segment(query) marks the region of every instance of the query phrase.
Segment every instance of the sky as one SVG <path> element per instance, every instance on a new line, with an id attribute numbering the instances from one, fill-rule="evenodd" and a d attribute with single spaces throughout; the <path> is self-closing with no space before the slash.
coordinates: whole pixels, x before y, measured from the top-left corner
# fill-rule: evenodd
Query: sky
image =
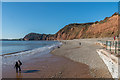
<path id="1" fill-rule="evenodd" d="M 2 0 L 2 2 L 119 2 L 119 0 Z"/>
<path id="2" fill-rule="evenodd" d="M 27 34 L 32 32 L 37 33 L 44 34 L 42 33 L 49 34 L 54 34 L 66 25 L 73 23 L 82 23 L 93 22 L 102 20 L 106 17 L 110 17 L 113 14 L 118 11 L 118 3 L 116 2 L 3 2 L 2 5 L 2 38 L 5 39 L 22 38 Z"/>

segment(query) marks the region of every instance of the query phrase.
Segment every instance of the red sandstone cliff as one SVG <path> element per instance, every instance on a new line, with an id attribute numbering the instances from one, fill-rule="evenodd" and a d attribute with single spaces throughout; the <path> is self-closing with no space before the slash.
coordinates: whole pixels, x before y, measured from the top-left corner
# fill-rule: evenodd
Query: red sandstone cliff
<path id="1" fill-rule="evenodd" d="M 110 17 L 106 17 L 105 19 L 100 21 L 100 22 L 97 21 L 93 23 L 88 23 L 80 24 L 76 23 L 67 25 L 56 33 L 56 34 L 51 35 L 49 34 L 50 35 L 45 34 L 41 34 L 31 33 L 25 36 L 24 39 L 25 40 L 69 40 L 73 39 L 86 38 L 91 38 L 106 37 L 110 37 L 117 36 L 118 34 L 118 14 L 114 13 L 116 14 L 114 14 Z"/>

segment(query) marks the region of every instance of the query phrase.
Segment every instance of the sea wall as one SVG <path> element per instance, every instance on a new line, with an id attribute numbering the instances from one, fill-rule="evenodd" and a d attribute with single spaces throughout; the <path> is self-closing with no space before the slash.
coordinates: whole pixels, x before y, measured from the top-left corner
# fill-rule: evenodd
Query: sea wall
<path id="1" fill-rule="evenodd" d="M 107 66 L 109 71 L 111 74 L 113 78 L 118 78 L 116 79 L 120 78 L 119 72 L 118 68 L 120 65 L 117 64 L 119 64 L 118 57 L 117 57 L 112 54 L 111 54 L 104 49 L 98 49 L 97 52 L 106 65 Z"/>

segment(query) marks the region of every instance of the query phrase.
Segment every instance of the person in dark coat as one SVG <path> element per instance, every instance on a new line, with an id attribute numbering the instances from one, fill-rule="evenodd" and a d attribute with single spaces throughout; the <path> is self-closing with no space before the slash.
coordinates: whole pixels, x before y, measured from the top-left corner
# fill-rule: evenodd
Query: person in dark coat
<path id="1" fill-rule="evenodd" d="M 21 67 L 20 67 L 22 64 L 23 63 L 19 60 L 18 60 L 15 65 L 14 68 L 16 68 L 16 73 L 18 73 L 18 71 L 21 72 Z"/>
<path id="2" fill-rule="evenodd" d="M 79 42 L 79 45 L 81 45 L 81 42 Z"/>

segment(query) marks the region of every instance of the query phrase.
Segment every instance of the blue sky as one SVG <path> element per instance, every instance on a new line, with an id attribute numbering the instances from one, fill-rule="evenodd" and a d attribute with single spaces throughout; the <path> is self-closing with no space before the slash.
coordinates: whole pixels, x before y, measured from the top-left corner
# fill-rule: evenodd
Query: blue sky
<path id="1" fill-rule="evenodd" d="M 7 38 L 21 38 L 25 36 L 27 34 L 31 32 L 40 33 L 53 34 L 55 33 L 66 25 L 72 23 L 82 23 L 93 22 L 102 20 L 106 17 L 108 17 L 112 15 L 114 13 L 118 11 L 118 3 L 116 2 L 3 2 L 2 5 L 2 36 L 4 39 Z"/>
<path id="2" fill-rule="evenodd" d="M 119 2 L 119 0 L 2 0 L 2 2 Z"/>

